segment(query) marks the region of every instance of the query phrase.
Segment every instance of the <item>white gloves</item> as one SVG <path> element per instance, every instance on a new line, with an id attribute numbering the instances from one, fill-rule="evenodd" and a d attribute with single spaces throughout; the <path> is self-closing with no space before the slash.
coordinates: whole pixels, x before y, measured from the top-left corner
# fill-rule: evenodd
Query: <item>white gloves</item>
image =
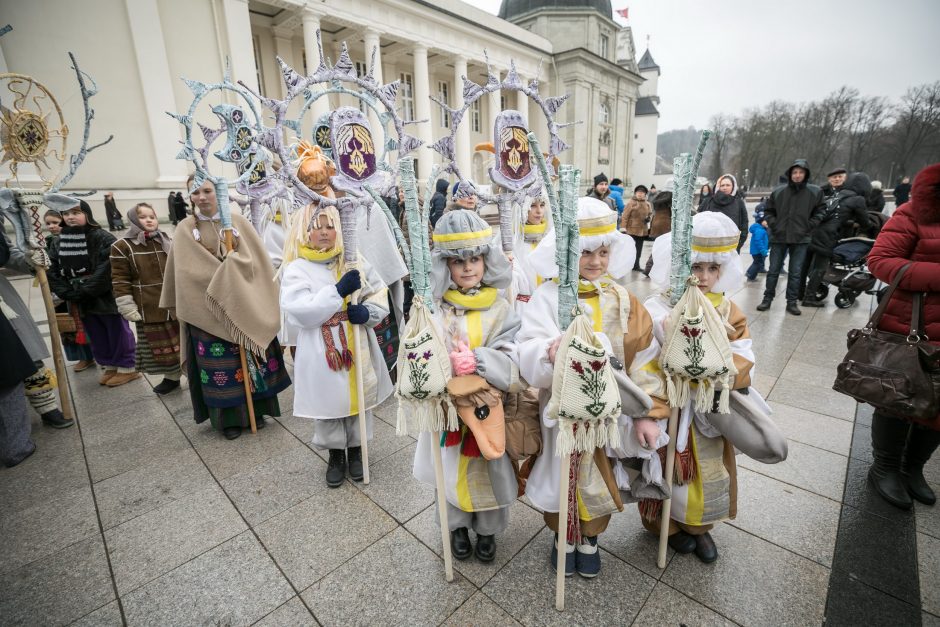
<path id="1" fill-rule="evenodd" d="M 142 321 L 142 317 L 131 295 L 124 295 L 116 298 L 117 309 L 120 315 L 130 322 Z"/>

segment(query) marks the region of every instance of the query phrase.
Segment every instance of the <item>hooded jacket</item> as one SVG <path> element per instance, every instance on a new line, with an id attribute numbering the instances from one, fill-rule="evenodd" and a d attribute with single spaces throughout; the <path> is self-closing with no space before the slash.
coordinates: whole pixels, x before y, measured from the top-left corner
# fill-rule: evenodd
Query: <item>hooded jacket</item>
<path id="1" fill-rule="evenodd" d="M 882 330 L 905 335 L 910 331 L 914 292 L 925 293 L 923 304 L 923 324 L 925 332 L 932 344 L 940 345 L 940 162 L 922 170 L 915 178 L 910 202 L 901 205 L 883 227 L 868 258 L 868 267 L 875 277 L 889 284 L 905 264 L 912 264 L 900 281 L 898 289 L 890 300 L 879 326 Z M 931 421 L 924 421 L 931 429 L 940 430 L 940 415 Z"/>
<path id="2" fill-rule="evenodd" d="M 649 232 L 649 237 L 654 239 L 671 230 L 671 208 L 673 192 L 669 190 L 665 190 L 657 193 L 655 197 L 652 201 L 652 207 L 654 212 L 651 220 Z"/>
<path id="3" fill-rule="evenodd" d="M 872 226 L 866 208 L 866 198 L 871 187 L 867 174 L 857 172 L 851 174 L 836 194 L 826 200 L 825 208 L 820 215 L 818 224 L 813 231 L 810 247 L 814 253 L 829 257 L 840 239 L 854 235 L 854 224 L 858 224 L 861 230 L 860 235 L 869 235 Z"/>
<path id="4" fill-rule="evenodd" d="M 432 196 L 430 203 L 430 209 L 429 222 L 432 230 L 438 219 L 444 214 L 448 201 L 448 181 L 444 179 L 438 179 L 436 182 L 435 192 Z"/>
<path id="5" fill-rule="evenodd" d="M 744 199 L 738 195 L 738 186 L 735 178 L 731 175 L 726 174 L 719 177 L 719 182 L 724 178 L 730 179 L 734 185 L 730 194 L 721 191 L 717 191 L 705 197 L 698 210 L 700 212 L 710 211 L 722 213 L 733 221 L 741 233 L 738 245 L 742 245 L 747 238 L 749 223 L 748 211 Z"/>
<path id="6" fill-rule="evenodd" d="M 811 174 L 807 161 L 798 158 L 786 171 L 787 183 L 779 186 L 773 190 L 766 203 L 765 214 L 771 243 L 786 244 L 810 243 L 811 234 L 826 207 L 823 193 L 819 187 L 808 183 Z M 806 177 L 800 184 L 792 181 L 792 172 L 797 166 L 806 170 Z"/>

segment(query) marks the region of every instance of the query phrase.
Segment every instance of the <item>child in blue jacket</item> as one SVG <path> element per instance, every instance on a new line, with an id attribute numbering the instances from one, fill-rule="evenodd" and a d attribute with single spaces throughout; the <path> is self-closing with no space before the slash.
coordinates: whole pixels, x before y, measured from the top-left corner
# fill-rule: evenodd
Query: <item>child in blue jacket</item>
<path id="1" fill-rule="evenodd" d="M 746 270 L 747 281 L 756 281 L 758 273 L 766 273 L 765 262 L 768 254 L 769 244 L 769 237 L 764 219 L 763 204 L 763 200 L 758 206 L 754 214 L 754 222 L 749 229 L 751 239 L 750 242 L 750 253 L 753 260 L 751 266 Z"/>

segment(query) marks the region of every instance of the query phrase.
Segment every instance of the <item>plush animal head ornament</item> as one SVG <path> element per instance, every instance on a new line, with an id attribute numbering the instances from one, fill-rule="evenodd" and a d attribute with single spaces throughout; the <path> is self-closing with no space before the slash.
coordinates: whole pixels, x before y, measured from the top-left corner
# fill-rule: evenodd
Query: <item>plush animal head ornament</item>
<path id="1" fill-rule="evenodd" d="M 604 202 L 592 197 L 579 197 L 578 202 L 579 243 L 582 251 L 593 251 L 606 244 L 610 249 L 608 273 L 612 278 L 617 279 L 628 273 L 634 264 L 636 253 L 632 240 L 626 235 L 619 232 L 617 228 L 617 214 Z M 556 261 L 556 246 L 553 228 L 542 240 L 530 256 L 530 261 L 536 273 L 545 278 L 553 278 L 558 276 L 558 269 Z"/>
<path id="2" fill-rule="evenodd" d="M 297 150 L 298 157 L 297 176 L 307 187 L 319 194 L 331 198 L 336 198 L 331 185 L 331 177 L 337 173 L 334 163 L 324 153 L 320 146 L 315 146 L 305 141 L 300 141 Z"/>
<path id="3" fill-rule="evenodd" d="M 736 250 L 739 241 L 740 231 L 735 223 L 725 215 L 717 212 L 700 212 L 693 217 L 692 251 L 691 263 L 716 263 L 721 266 L 718 278 L 711 291 L 715 293 L 733 292 L 744 284 L 744 272 L 740 257 Z M 650 277 L 654 283 L 664 289 L 668 288 L 670 283 L 671 253 L 671 233 L 667 233 L 655 239 L 652 252 L 653 262 Z"/>
<path id="4" fill-rule="evenodd" d="M 482 283 L 486 286 L 501 289 L 507 287 L 511 281 L 512 271 L 511 264 L 494 238 L 492 229 L 486 221 L 473 211 L 465 210 L 454 210 L 446 213 L 437 221 L 432 238 L 434 243 L 430 273 L 431 287 L 435 298 L 441 298 L 446 290 L 455 288 L 451 280 L 446 259 L 453 258 L 466 259 L 475 256 L 483 256 L 485 267 Z"/>

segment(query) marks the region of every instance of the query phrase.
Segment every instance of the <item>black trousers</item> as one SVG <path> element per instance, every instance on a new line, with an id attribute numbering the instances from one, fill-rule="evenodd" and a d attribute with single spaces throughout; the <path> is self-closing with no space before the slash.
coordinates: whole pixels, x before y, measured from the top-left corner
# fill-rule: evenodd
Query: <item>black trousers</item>
<path id="1" fill-rule="evenodd" d="M 636 255 L 634 263 L 633 270 L 640 270 L 640 261 L 643 245 L 646 238 L 643 236 L 629 235 L 634 240 L 636 249 Z"/>

